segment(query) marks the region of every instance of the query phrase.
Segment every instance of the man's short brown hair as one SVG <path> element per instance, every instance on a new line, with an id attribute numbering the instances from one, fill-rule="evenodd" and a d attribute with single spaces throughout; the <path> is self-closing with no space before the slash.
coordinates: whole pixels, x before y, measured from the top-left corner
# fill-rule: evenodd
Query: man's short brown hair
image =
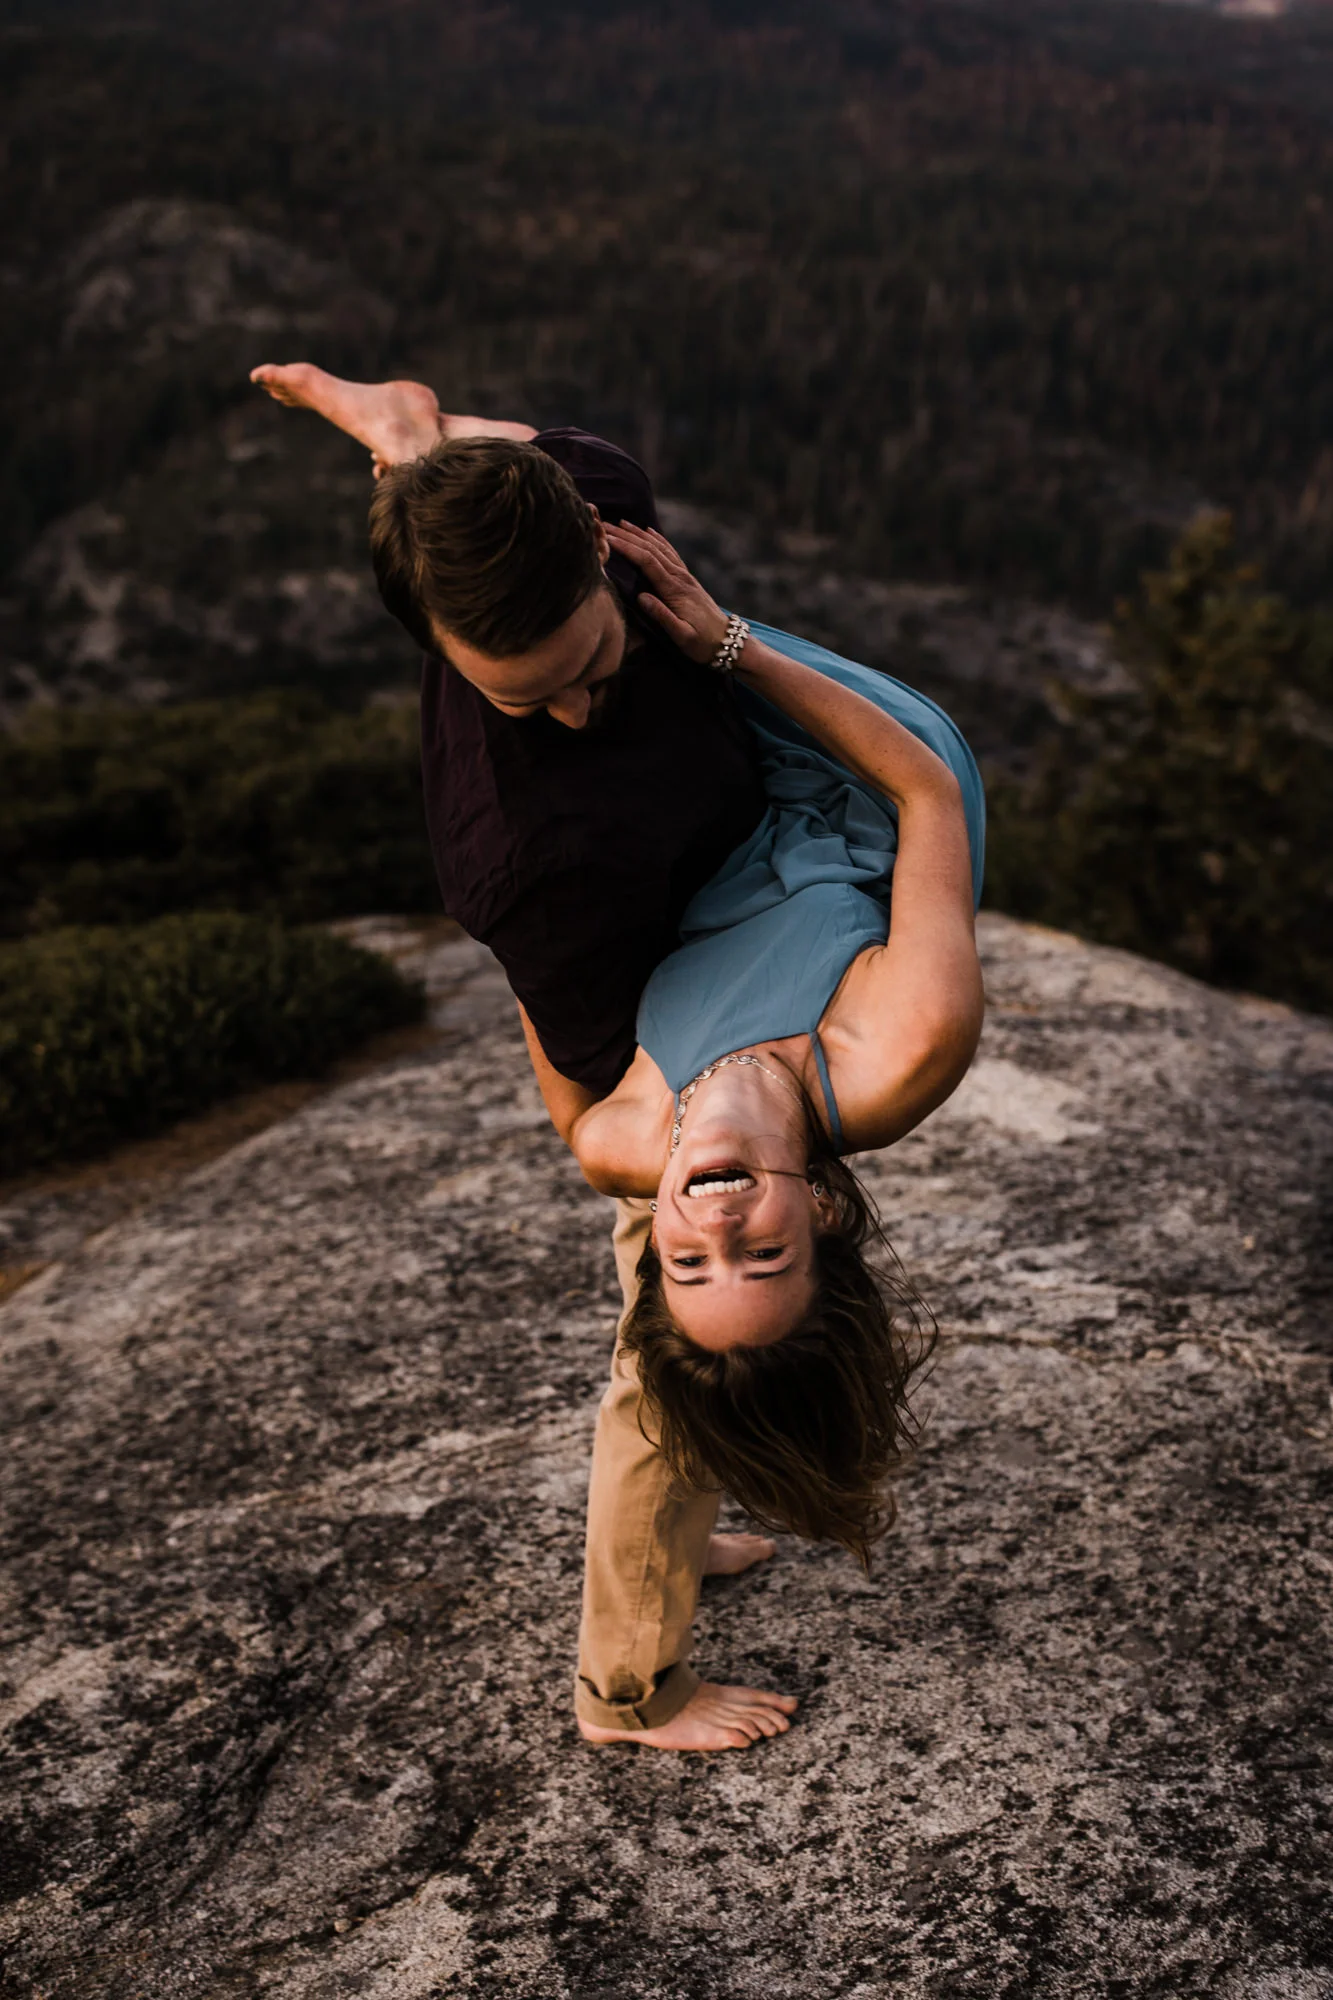
<path id="1" fill-rule="evenodd" d="M 433 627 L 442 628 L 485 655 L 502 660 L 527 650 L 553 633 L 605 579 L 598 554 L 595 519 L 568 473 L 544 452 L 529 443 L 489 438 L 444 442 L 423 458 L 393 467 L 378 482 L 369 514 L 372 559 L 383 602 L 426 651 L 439 648 Z"/>

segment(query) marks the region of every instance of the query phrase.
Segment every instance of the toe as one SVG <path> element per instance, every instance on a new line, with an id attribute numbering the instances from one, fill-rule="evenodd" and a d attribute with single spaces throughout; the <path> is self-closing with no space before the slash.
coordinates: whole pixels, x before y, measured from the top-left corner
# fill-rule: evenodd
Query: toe
<path id="1" fill-rule="evenodd" d="M 780 1710 L 765 1704 L 757 1704 L 745 1712 L 766 1734 L 779 1733 L 788 1729 L 790 1725 L 788 1719 Z"/>
<path id="2" fill-rule="evenodd" d="M 796 1703 L 794 1698 L 777 1694 L 772 1691 L 750 1687 L 736 1689 L 737 1694 L 747 1705 L 760 1707 L 779 1708 L 789 1711 L 795 1709 Z"/>
<path id="3" fill-rule="evenodd" d="M 755 1741 L 759 1733 L 758 1725 L 751 1710 L 738 1704 L 733 1706 L 729 1704 L 724 1713 L 717 1716 L 716 1721 L 718 1728 L 726 1733 L 742 1733 L 747 1741 Z"/>

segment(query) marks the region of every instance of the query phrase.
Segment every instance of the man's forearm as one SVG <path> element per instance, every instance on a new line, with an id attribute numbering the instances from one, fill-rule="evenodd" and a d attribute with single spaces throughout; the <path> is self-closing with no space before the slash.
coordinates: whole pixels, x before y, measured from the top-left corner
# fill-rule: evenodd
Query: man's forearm
<path id="1" fill-rule="evenodd" d="M 596 1093 L 566 1077 L 553 1066 L 546 1055 L 536 1031 L 521 1001 L 518 1006 L 528 1052 L 543 1100 L 556 1131 L 567 1144 L 572 1144 L 572 1134 L 577 1119 L 599 1100 Z"/>

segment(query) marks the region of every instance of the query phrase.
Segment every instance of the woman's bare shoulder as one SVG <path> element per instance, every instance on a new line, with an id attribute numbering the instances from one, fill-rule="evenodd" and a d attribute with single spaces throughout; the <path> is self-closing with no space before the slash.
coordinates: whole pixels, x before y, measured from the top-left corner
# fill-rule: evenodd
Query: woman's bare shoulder
<path id="1" fill-rule="evenodd" d="M 820 1030 L 848 1150 L 888 1146 L 909 1132 L 957 1088 L 973 1060 L 983 1020 L 984 996 L 974 942 L 969 933 L 935 956 L 930 966 L 909 966 L 887 946 L 872 946 L 857 956 L 826 1011 Z"/>

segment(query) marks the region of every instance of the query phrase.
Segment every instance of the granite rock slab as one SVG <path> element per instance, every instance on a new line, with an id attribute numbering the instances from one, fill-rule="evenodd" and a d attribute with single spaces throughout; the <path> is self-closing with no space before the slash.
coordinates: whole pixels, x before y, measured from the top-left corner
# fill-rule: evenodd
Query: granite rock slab
<path id="1" fill-rule="evenodd" d="M 982 924 L 991 1010 L 979 1062 L 952 1102 L 894 1150 L 861 1161 L 901 1256 L 940 1325 L 919 1456 L 899 1490 L 899 1520 L 868 1577 L 841 1553 L 788 1541 L 761 1571 L 705 1586 L 696 1654 L 706 1672 L 786 1688 L 802 1700 L 791 1735 L 748 1752 L 693 1758 L 582 1745 L 569 1705 L 589 1442 L 614 1330 L 611 1206 L 589 1190 L 545 1122 L 502 980 L 470 945 L 435 980 L 440 1044 L 344 1085 L 120 1216 L 24 1196 L 0 1220 L 54 1260 L 0 1310 L 4 1530 L 0 1689 L 0 1986 L 7 2000 L 502 2000 L 1083 1999 L 1322 2000 L 1333 1992 L 1333 1611 L 1329 1143 L 1333 1120 L 1333 1029 L 1278 1006 L 1224 995 L 1128 956 L 990 916 Z"/>

